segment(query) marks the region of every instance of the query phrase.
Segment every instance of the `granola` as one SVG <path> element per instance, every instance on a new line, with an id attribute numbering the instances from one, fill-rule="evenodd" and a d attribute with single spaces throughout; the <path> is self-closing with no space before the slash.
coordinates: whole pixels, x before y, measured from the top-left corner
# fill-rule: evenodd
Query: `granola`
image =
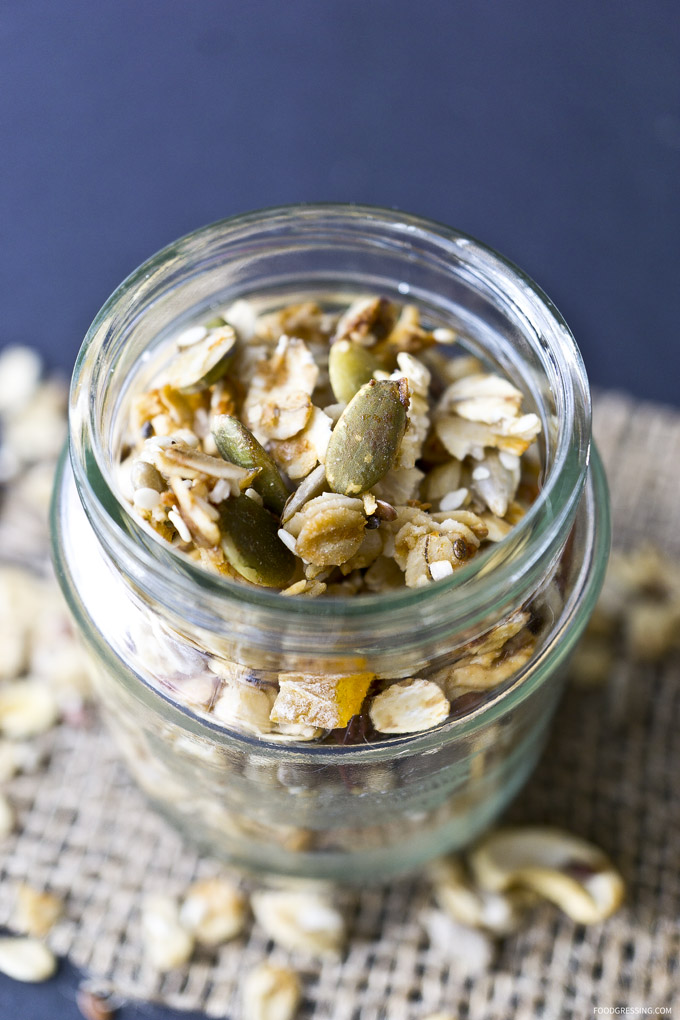
<path id="1" fill-rule="evenodd" d="M 184 330 L 176 339 L 174 354 L 149 388 L 131 400 L 121 483 L 137 517 L 164 539 L 208 568 L 248 583 L 278 588 L 289 596 L 326 597 L 348 592 L 342 578 L 354 573 L 352 594 L 376 592 L 376 578 L 366 581 L 367 570 L 380 555 L 394 559 L 408 588 L 443 581 L 490 543 L 502 540 L 531 504 L 522 457 L 541 430 L 537 414 L 522 411 L 523 394 L 508 380 L 465 355 L 456 356 L 451 332 L 440 326 L 426 328 L 416 305 L 399 306 L 381 296 L 366 295 L 344 308 L 324 309 L 313 300 L 258 313 L 255 306 L 240 299 L 211 321 Z M 241 519 L 232 519 L 223 506 L 241 496 L 264 507 L 278 527 L 278 543 L 294 556 L 289 576 L 282 569 L 260 575 L 229 550 L 241 544 Z M 451 512 L 466 509 L 477 526 L 453 528 Z M 418 528 L 399 532 L 407 509 L 419 508 Z M 394 508 L 393 521 L 374 512 L 377 498 Z M 441 349 L 446 349 L 447 373 L 441 372 Z M 362 547 L 365 530 L 377 532 Z M 314 589 L 299 582 L 320 579 Z M 274 543 L 267 554 L 276 557 Z"/>
<path id="2" fill-rule="evenodd" d="M 306 301 L 271 309 L 240 299 L 209 321 L 184 329 L 151 385 L 131 398 L 120 472 L 122 490 L 140 524 L 205 568 L 245 584 L 268 587 L 289 598 L 353 597 L 444 583 L 491 545 L 503 541 L 526 512 L 538 491 L 536 459 L 525 455 L 541 429 L 537 415 L 522 410 L 523 394 L 513 383 L 456 348 L 457 336 L 441 324 L 428 328 L 415 305 L 400 306 L 378 295 L 365 295 L 342 308 Z M 510 634 L 493 649 L 461 646 L 444 687 L 426 676 L 376 678 L 356 668 L 330 676 L 245 671 L 217 658 L 217 676 L 232 671 L 204 706 L 219 721 L 270 739 L 318 739 L 348 728 L 353 718 L 372 718 L 371 739 L 433 727 L 448 719 L 448 692 L 492 691 L 527 663 L 536 645 L 527 612 L 520 637 Z M 399 718 L 393 721 L 388 706 L 401 696 Z M 408 698 L 392 685 L 398 682 L 411 692 Z M 414 718 L 403 718 L 405 705 Z"/>

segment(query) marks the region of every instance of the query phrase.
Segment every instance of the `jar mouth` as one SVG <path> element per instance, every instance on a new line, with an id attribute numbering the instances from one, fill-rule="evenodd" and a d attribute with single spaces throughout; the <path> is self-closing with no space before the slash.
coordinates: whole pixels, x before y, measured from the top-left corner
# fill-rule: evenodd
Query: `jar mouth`
<path id="1" fill-rule="evenodd" d="M 427 219 L 379 207 L 332 203 L 319 203 L 275 207 L 235 216 L 198 229 L 161 250 L 135 270 L 109 298 L 91 325 L 77 358 L 71 387 L 70 444 L 72 467 L 83 505 L 93 527 L 137 585 L 155 594 L 161 585 L 177 608 L 193 603 L 198 589 L 204 600 L 192 620 L 203 626 L 220 602 L 238 600 L 243 607 L 266 613 L 271 619 L 308 621 L 340 616 L 359 631 L 375 625 L 376 617 L 391 613 L 397 627 L 412 618 L 413 610 L 434 620 L 441 611 L 458 621 L 479 619 L 521 579 L 523 583 L 538 582 L 554 552 L 554 543 L 573 519 L 584 487 L 590 452 L 590 394 L 583 360 L 568 325 L 540 287 L 511 261 L 469 235 Z M 534 503 L 505 539 L 481 553 L 447 579 L 416 589 L 407 588 L 355 597 L 337 596 L 314 600 L 282 598 L 279 592 L 244 585 L 206 570 L 169 546 L 147 538 L 119 493 L 103 429 L 101 407 L 122 344 L 121 323 L 130 331 L 139 320 L 134 307 L 149 308 L 155 303 L 154 288 L 181 275 L 181 267 L 218 239 L 232 240 L 238 255 L 259 234 L 270 235 L 280 227 L 295 227 L 302 238 L 319 228 L 344 239 L 346 229 L 388 243 L 407 254 L 420 248 L 445 267 L 447 258 L 464 268 L 469 279 L 484 284 L 524 328 L 546 372 L 547 385 L 556 405 L 556 436 L 551 463 Z"/>

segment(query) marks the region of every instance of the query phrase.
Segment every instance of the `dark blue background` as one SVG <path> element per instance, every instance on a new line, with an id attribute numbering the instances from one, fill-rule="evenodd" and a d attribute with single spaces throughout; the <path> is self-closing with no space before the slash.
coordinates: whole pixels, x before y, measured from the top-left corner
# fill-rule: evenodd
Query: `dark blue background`
<path id="1" fill-rule="evenodd" d="M 395 206 L 453 224 L 496 247 L 524 267 L 550 294 L 574 329 L 594 381 L 678 404 L 678 320 L 680 312 L 680 8 L 676 0 L 571 0 L 568 4 L 535 0 L 246 0 L 117 0 L 110 4 L 83 0 L 6 0 L 0 47 L 3 185 L 0 218 L 1 341 L 38 343 L 53 362 L 69 367 L 86 327 L 109 292 L 133 267 L 167 242 L 199 225 L 233 213 L 289 201 L 333 199 Z"/>
<path id="2" fill-rule="evenodd" d="M 88 324 L 109 293 L 130 270 L 165 243 L 203 223 L 264 205 L 307 200 L 357 201 L 397 207 L 447 222 L 488 242 L 523 266 L 550 294 L 574 329 L 594 382 L 680 405 L 678 337 L 680 310 L 680 5 L 676 0 L 498 0 L 113 0 L 5 0 L 0 28 L 0 343 L 37 343 L 52 364 L 69 368 Z"/>

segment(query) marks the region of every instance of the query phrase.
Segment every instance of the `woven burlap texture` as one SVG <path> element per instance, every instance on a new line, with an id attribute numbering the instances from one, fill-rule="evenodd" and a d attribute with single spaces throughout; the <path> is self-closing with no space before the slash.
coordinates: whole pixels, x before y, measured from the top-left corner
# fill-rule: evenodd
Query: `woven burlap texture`
<path id="1" fill-rule="evenodd" d="M 625 907 L 606 923 L 587 928 L 574 924 L 549 905 L 539 909 L 525 929 L 505 940 L 492 971 L 470 976 L 453 964 L 451 947 L 429 945 L 419 918 L 431 901 L 426 883 L 417 879 L 362 891 L 352 916 L 350 947 L 341 961 L 319 964 L 274 949 L 255 925 L 245 936 L 161 979 L 142 961 L 138 908 L 143 894 L 160 890 L 180 895 L 193 878 L 219 872 L 219 865 L 201 857 L 149 808 L 129 779 L 107 735 L 99 729 L 61 727 L 47 737 L 52 755 L 46 772 L 13 779 L 10 792 L 19 814 L 17 832 L 1 847 L 0 924 L 10 920 L 19 881 L 50 889 L 66 898 L 66 914 L 50 934 L 51 946 L 94 974 L 109 978 L 123 993 L 240 1020 L 239 980 L 245 970 L 265 958 L 293 965 L 304 977 L 305 999 L 299 1017 L 350 1020 L 418 1020 L 438 1008 L 474 1020 L 545 1017 L 579 1020 L 594 1015 L 594 1008 L 624 1006 L 669 1007 L 680 984 L 680 741 L 680 685 L 677 659 L 661 666 L 639 667 L 629 681 L 628 704 L 621 708 L 619 691 L 569 691 L 558 714 L 553 734 L 538 770 L 509 813 L 512 820 L 555 824 L 582 835 L 605 849 L 623 872 L 629 891 Z M 596 401 L 595 432 L 610 481 L 615 545 L 627 549 L 649 539 L 680 559 L 680 414 L 606 393 Z"/>

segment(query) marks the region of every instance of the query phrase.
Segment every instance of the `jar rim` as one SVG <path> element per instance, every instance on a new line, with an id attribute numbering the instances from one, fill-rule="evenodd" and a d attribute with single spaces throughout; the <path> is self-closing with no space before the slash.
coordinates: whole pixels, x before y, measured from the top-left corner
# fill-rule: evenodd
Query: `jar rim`
<path id="1" fill-rule="evenodd" d="M 199 589 L 208 601 L 234 599 L 275 619 L 300 620 L 339 615 L 358 631 L 375 624 L 376 617 L 390 614 L 399 628 L 414 608 L 434 614 L 444 611 L 450 615 L 457 604 L 466 620 L 479 619 L 487 612 L 492 588 L 498 595 L 513 586 L 519 577 L 539 576 L 545 565 L 546 549 L 574 515 L 583 489 L 589 460 L 590 396 L 584 365 L 571 331 L 555 306 L 536 283 L 510 260 L 467 234 L 428 219 L 376 206 L 333 203 L 311 203 L 279 206 L 233 216 L 197 229 L 160 250 L 129 275 L 107 300 L 88 331 L 76 361 L 71 390 L 71 459 L 81 500 L 95 530 L 135 565 L 135 576 L 168 586 L 168 565 L 173 565 L 172 586 L 178 607 Z M 485 282 L 503 285 L 514 305 L 527 314 L 536 314 L 541 340 L 563 382 L 564 413 L 559 423 L 554 459 L 537 499 L 507 537 L 440 582 L 414 589 L 407 588 L 357 597 L 335 596 L 318 600 L 282 598 L 278 591 L 248 586 L 208 571 L 158 540 L 152 550 L 135 536 L 136 521 L 121 498 L 106 465 L 106 455 L 99 432 L 95 382 L 108 370 L 94 350 L 107 334 L 121 305 L 130 307 L 162 272 L 197 246 L 229 231 L 235 236 L 254 228 L 270 229 L 296 219 L 301 228 L 322 220 L 330 225 L 343 222 L 379 228 L 411 243 L 420 238 L 436 245 L 441 252 L 459 258 L 464 251 L 468 263 Z M 507 553 L 488 573 L 483 569 L 492 557 L 499 558 L 499 549 Z M 114 505 L 124 527 L 110 511 Z"/>

